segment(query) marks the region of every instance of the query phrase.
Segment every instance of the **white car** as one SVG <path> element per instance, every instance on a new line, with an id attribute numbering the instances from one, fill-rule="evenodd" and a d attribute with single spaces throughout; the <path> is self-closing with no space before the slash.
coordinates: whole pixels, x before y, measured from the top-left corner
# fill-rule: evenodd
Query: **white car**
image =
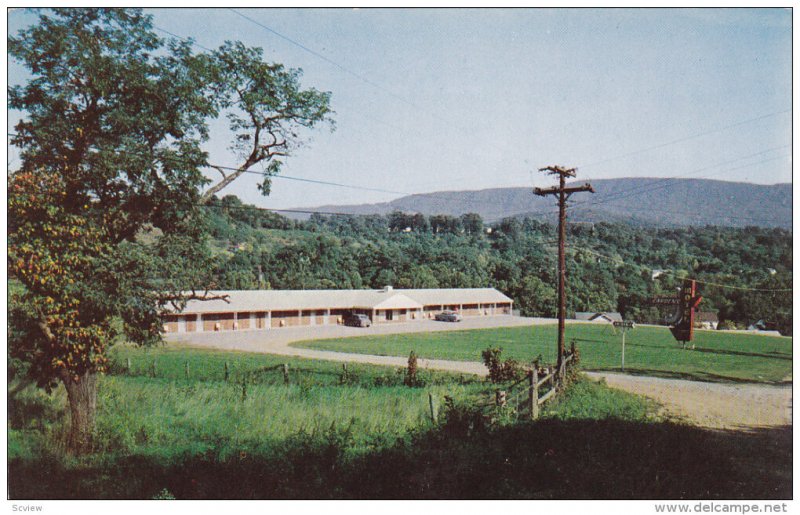
<path id="1" fill-rule="evenodd" d="M 462 319 L 461 315 L 457 312 L 447 310 L 442 312 L 435 315 L 435 320 L 439 321 L 454 322 L 460 322 Z"/>

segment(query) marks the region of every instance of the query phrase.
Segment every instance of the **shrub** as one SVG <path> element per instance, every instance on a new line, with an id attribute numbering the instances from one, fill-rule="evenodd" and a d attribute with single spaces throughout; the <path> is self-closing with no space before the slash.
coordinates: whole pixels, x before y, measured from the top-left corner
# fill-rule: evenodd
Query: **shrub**
<path id="1" fill-rule="evenodd" d="M 409 356 L 408 361 L 404 383 L 407 386 L 417 386 L 418 382 L 417 375 L 418 367 L 417 360 L 417 356 L 413 350 L 412 350 Z"/>
<path id="2" fill-rule="evenodd" d="M 503 361 L 499 360 L 502 352 L 502 348 L 492 348 L 490 347 L 482 352 L 483 361 L 489 371 L 489 377 L 492 383 L 497 383 L 520 379 L 524 372 L 521 366 L 517 361 L 510 359 Z"/>

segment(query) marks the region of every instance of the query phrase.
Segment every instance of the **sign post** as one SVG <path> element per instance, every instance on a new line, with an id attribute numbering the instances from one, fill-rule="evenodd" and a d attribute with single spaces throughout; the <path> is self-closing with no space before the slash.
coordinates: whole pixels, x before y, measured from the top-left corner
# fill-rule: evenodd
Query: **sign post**
<path id="1" fill-rule="evenodd" d="M 626 332 L 631 329 L 635 328 L 635 323 L 630 320 L 624 320 L 622 321 L 614 321 L 612 325 L 616 328 L 620 328 L 622 332 L 622 344 L 621 365 L 621 369 L 624 373 L 625 367 L 625 342 Z"/>
<path id="2" fill-rule="evenodd" d="M 675 310 L 673 314 L 664 321 L 671 326 L 670 329 L 675 339 L 682 342 L 684 348 L 686 348 L 686 343 L 693 340 L 693 329 L 695 312 L 699 304 L 703 300 L 701 296 L 697 295 L 696 286 L 696 281 L 691 279 L 685 280 L 678 296 L 666 296 L 660 295 L 651 299 L 650 304 L 656 306 L 673 306 Z"/>

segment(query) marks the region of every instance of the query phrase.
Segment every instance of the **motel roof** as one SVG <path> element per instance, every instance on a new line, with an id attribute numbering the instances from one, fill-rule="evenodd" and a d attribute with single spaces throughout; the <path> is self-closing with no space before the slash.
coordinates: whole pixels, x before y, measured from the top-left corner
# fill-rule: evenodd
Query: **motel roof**
<path id="1" fill-rule="evenodd" d="M 493 288 L 476 288 L 474 289 L 392 289 L 370 290 L 253 290 L 209 291 L 214 295 L 227 295 L 229 302 L 221 300 L 212 300 L 206 301 L 190 300 L 182 313 L 209 313 L 333 309 L 418 309 L 428 305 L 509 303 L 511 299 Z"/>

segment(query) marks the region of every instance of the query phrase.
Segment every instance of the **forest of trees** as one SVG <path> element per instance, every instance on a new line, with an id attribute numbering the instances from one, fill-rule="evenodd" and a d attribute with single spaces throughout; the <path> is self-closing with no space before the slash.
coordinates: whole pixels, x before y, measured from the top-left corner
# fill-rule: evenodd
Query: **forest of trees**
<path id="1" fill-rule="evenodd" d="M 388 215 L 312 215 L 308 221 L 297 221 L 243 204 L 233 195 L 209 203 L 208 220 L 216 254 L 215 286 L 219 289 L 346 289 L 379 288 L 389 284 L 399 288 L 449 288 L 494 287 L 513 298 L 522 315 L 553 317 L 556 313 L 557 232 L 555 226 L 528 218 L 509 218 L 487 226 L 478 214 L 428 216 L 395 212 Z M 616 311 L 640 323 L 658 323 L 664 314 L 647 304 L 651 295 L 674 293 L 685 275 L 704 282 L 697 286 L 704 299 L 700 310 L 718 313 L 722 327 L 744 327 L 760 319 L 785 334 L 791 334 L 792 291 L 758 291 L 792 289 L 792 236 L 789 230 L 753 227 L 647 228 L 608 223 L 569 225 L 567 259 L 568 283 L 568 311 Z M 666 271 L 654 279 L 653 271 Z"/>

